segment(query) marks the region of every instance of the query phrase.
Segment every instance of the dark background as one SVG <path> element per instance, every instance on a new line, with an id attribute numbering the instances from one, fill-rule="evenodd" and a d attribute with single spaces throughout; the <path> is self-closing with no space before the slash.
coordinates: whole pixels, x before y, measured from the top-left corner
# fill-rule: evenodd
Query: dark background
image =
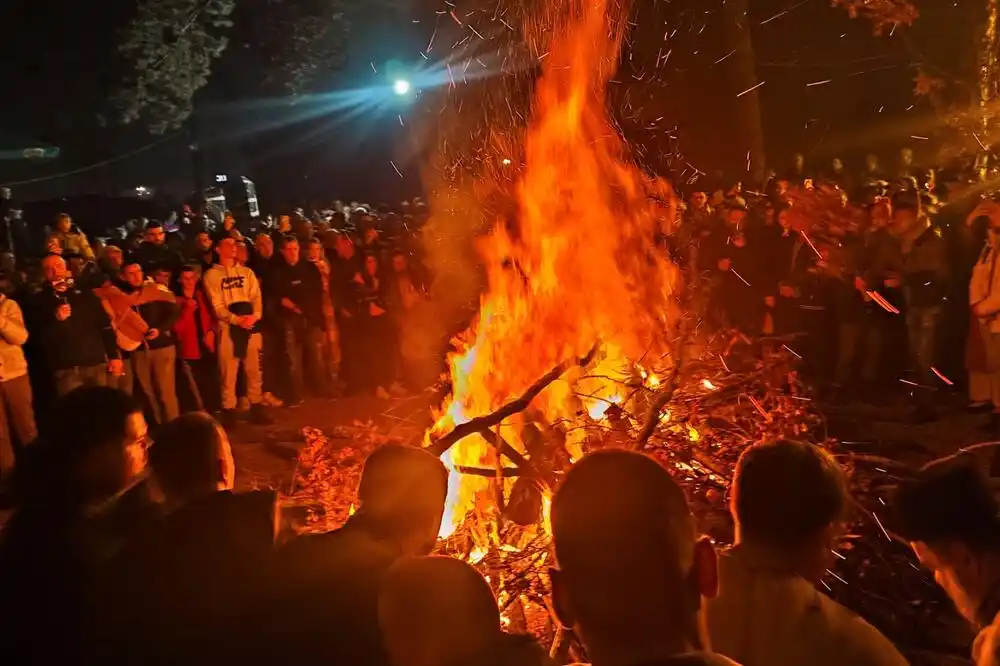
<path id="1" fill-rule="evenodd" d="M 116 56 L 116 36 L 134 11 L 130 0 L 53 4 L 48 12 L 35 0 L 9 0 L 0 6 L 0 79 L 3 83 L 0 136 L 60 146 L 60 158 L 43 163 L 0 162 L 0 181 L 14 185 L 18 199 L 27 200 L 85 193 L 120 194 L 143 184 L 184 197 L 192 190 L 191 136 L 200 137 L 206 172 L 247 175 L 257 182 L 265 211 L 315 198 L 394 200 L 420 193 L 419 161 L 412 151 L 410 128 L 419 117 L 439 112 L 442 96 L 429 87 L 410 103 L 402 103 L 388 92 L 393 69 L 406 73 L 427 66 L 421 54 L 441 16 L 434 1 L 415 0 L 398 10 L 371 12 L 345 37 L 346 65 L 321 79 L 316 89 L 326 92 L 295 101 L 263 88 L 257 65 L 279 54 L 263 53 L 236 32 L 208 87 L 199 96 L 196 123 L 176 132 L 152 136 L 140 126 L 121 127 L 107 113 L 107 99 L 121 71 Z M 975 3 L 923 2 L 916 25 L 877 37 L 871 25 L 830 7 L 827 0 L 750 0 L 747 20 L 753 36 L 769 164 L 783 167 L 798 150 L 824 166 L 834 154 L 844 156 L 853 168 L 872 150 L 890 165 L 901 146 L 910 145 L 925 162 L 933 157 L 936 124 L 926 101 L 914 100 L 913 83 L 919 67 L 954 80 L 974 72 Z M 658 154 L 680 148 L 688 162 L 703 170 L 739 170 L 746 150 L 734 113 L 738 84 L 723 29 L 720 0 L 640 0 L 635 3 L 631 34 L 609 103 L 630 139 L 642 147 L 654 166 Z M 237 26 L 267 21 L 265 1 L 239 4 Z M 434 57 L 444 57 L 451 45 L 438 43 Z"/>

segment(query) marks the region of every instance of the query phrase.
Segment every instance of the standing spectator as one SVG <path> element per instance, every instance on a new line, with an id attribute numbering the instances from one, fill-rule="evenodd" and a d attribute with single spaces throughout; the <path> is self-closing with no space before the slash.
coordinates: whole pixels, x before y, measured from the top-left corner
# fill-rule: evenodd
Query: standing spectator
<path id="1" fill-rule="evenodd" d="M 261 356 L 261 365 L 263 372 L 263 401 L 266 406 L 281 407 L 284 403 L 275 395 L 280 393 L 281 379 L 284 373 L 282 349 L 283 345 L 279 306 L 274 296 L 274 269 L 278 262 L 274 255 L 274 242 L 268 233 L 259 233 L 255 240 L 255 250 L 249 264 L 258 279 L 262 291 L 264 314 L 261 323 L 263 338 Z"/>
<path id="2" fill-rule="evenodd" d="M 717 595 L 717 558 L 709 539 L 696 537 L 694 520 L 682 490 L 668 472 L 650 457 L 620 450 L 607 450 L 589 454 L 571 468 L 552 501 L 552 531 L 558 570 L 552 572 L 554 606 L 562 622 L 582 640 L 594 666 L 612 666 L 626 664 L 671 664 L 697 666 L 732 664 L 728 659 L 707 652 L 712 646 L 705 630 L 704 599 Z"/>
<path id="3" fill-rule="evenodd" d="M 885 174 L 880 166 L 877 155 L 869 153 L 865 158 L 865 165 L 860 178 L 862 187 L 868 187 L 877 182 L 885 180 Z"/>
<path id="4" fill-rule="evenodd" d="M 210 235 L 204 231 L 200 231 L 194 238 L 190 259 L 191 263 L 200 266 L 202 276 L 215 264 L 215 253 L 213 247 L 213 241 Z"/>
<path id="5" fill-rule="evenodd" d="M 64 260 L 57 256 L 48 256 L 42 262 L 45 284 L 36 299 L 33 335 L 55 376 L 57 393 L 62 395 L 84 384 L 106 386 L 108 374 L 118 375 L 122 374 L 122 363 L 111 322 L 99 298 L 90 290 L 75 285 L 70 277 Z"/>
<path id="6" fill-rule="evenodd" d="M 398 351 L 399 373 L 402 384 L 413 389 L 423 388 L 433 381 L 433 376 L 426 370 L 427 360 L 433 356 L 434 341 L 428 339 L 428 330 L 423 321 L 427 315 L 424 307 L 427 301 L 422 285 L 411 270 L 409 259 L 405 252 L 398 250 L 392 254 L 391 274 L 388 279 L 389 291 L 387 298 L 388 309 L 394 326 L 394 335 Z"/>
<path id="7" fill-rule="evenodd" d="M 388 314 L 386 299 L 387 290 L 380 272 L 379 262 L 375 255 L 370 254 L 365 257 L 363 273 L 359 276 L 358 319 L 359 330 L 364 337 L 364 343 L 359 347 L 363 350 L 364 388 L 373 391 L 380 399 L 389 399 L 391 390 L 394 393 L 402 393 L 401 387 L 394 381 L 396 377 L 398 348 L 393 321 Z"/>
<path id="8" fill-rule="evenodd" d="M 217 245 L 219 263 L 206 273 L 203 282 L 219 323 L 218 358 L 222 388 L 223 417 L 228 425 L 235 422 L 235 409 L 237 404 L 236 387 L 239 366 L 243 366 L 246 377 L 251 419 L 261 424 L 271 421 L 264 412 L 262 402 L 262 380 L 260 362 L 261 335 L 257 330 L 263 307 L 260 286 L 252 270 L 236 263 L 236 240 L 224 237 Z"/>
<path id="9" fill-rule="evenodd" d="M 946 247 L 939 230 L 932 226 L 928 217 L 921 211 L 919 200 L 914 192 L 901 192 L 893 200 L 893 231 L 900 239 L 903 259 L 901 275 L 905 298 L 907 330 L 912 366 L 920 379 L 929 377 L 934 364 L 938 329 L 942 310 L 943 299 L 947 296 L 949 271 Z"/>
<path id="10" fill-rule="evenodd" d="M 134 259 L 148 274 L 155 267 L 164 267 L 173 272 L 179 269 L 182 264 L 180 255 L 170 248 L 167 243 L 165 230 L 160 222 L 154 220 L 146 223 L 143 240 L 134 253 Z"/>
<path id="11" fill-rule="evenodd" d="M 106 277 L 112 281 L 119 281 L 121 270 L 124 263 L 124 255 L 120 247 L 114 244 L 107 244 L 98 260 L 99 267 Z"/>
<path id="12" fill-rule="evenodd" d="M 72 252 L 78 254 L 89 261 L 95 258 L 94 253 L 84 233 L 74 225 L 70 216 L 61 212 L 55 219 L 55 228 L 47 241 L 50 247 L 57 245 L 61 250 L 60 254 Z"/>
<path id="13" fill-rule="evenodd" d="M 948 595 L 961 615 L 979 632 L 973 644 L 973 657 L 977 666 L 997 666 L 1000 662 L 1000 532 L 1000 505 L 993 494 L 991 481 L 974 456 L 961 454 L 929 463 L 913 478 L 901 484 L 891 502 L 892 516 L 887 522 L 887 527 L 909 542 L 921 564 L 933 574 L 936 581 Z"/>
<path id="14" fill-rule="evenodd" d="M 310 243 L 308 259 L 319 271 L 322 281 L 322 307 L 325 333 L 323 342 L 324 350 L 324 363 L 325 373 L 328 378 L 336 377 L 340 361 L 340 351 L 338 333 L 334 317 L 334 308 L 330 288 L 331 267 L 325 255 L 322 243 L 318 238 L 313 238 Z"/>
<path id="15" fill-rule="evenodd" d="M 900 150 L 898 166 L 896 176 L 900 179 L 905 179 L 916 178 L 919 174 L 919 168 L 914 163 L 914 157 L 912 149 L 908 148 L 904 148 Z"/>
<path id="16" fill-rule="evenodd" d="M 318 268 L 309 261 L 301 261 L 301 251 L 298 239 L 293 236 L 286 236 L 280 249 L 282 257 L 274 271 L 274 297 L 278 300 L 288 372 L 291 380 L 290 394 L 286 404 L 293 405 L 301 403 L 306 393 L 306 372 L 310 375 L 314 390 L 321 396 L 326 396 L 328 378 L 324 376 L 321 351 L 323 338 L 324 318 L 322 308 L 322 278 Z"/>
<path id="17" fill-rule="evenodd" d="M 356 316 L 359 287 L 357 279 L 360 275 L 361 267 L 355 245 L 348 235 L 339 233 L 334 246 L 334 255 L 331 261 L 331 272 L 330 289 L 335 311 L 335 320 L 340 336 L 341 355 L 340 378 L 344 383 L 348 394 L 361 390 L 361 371 L 359 346 L 360 338 L 357 314 Z"/>
<path id="18" fill-rule="evenodd" d="M 271 235 L 272 240 L 275 247 L 279 247 L 284 237 L 292 232 L 292 225 L 290 216 L 286 215 L 280 215 L 277 222 L 277 226 L 272 230 Z"/>
<path id="19" fill-rule="evenodd" d="M 736 525 L 736 544 L 719 556 L 719 596 L 708 604 L 709 631 L 713 648 L 748 666 L 796 666 L 807 663 L 817 666 L 852 664 L 859 666 L 906 666 L 906 661 L 889 641 L 872 626 L 813 587 L 833 564 L 832 560 L 848 498 L 843 472 L 828 453 L 809 443 L 784 441 L 748 447 L 739 458 L 731 488 L 731 509 Z"/>
<path id="20" fill-rule="evenodd" d="M 127 262 L 123 269 L 123 291 L 136 296 L 138 302 L 133 308 L 146 323 L 148 327 L 144 335 L 142 343 L 132 354 L 133 372 L 145 395 L 156 423 L 161 425 L 174 419 L 180 414 L 176 391 L 176 349 L 174 345 L 173 327 L 179 316 L 179 308 L 167 289 L 153 282 L 145 282 L 142 268 L 136 262 Z M 162 292 L 162 296 L 155 298 L 145 295 L 146 290 Z"/>
<path id="21" fill-rule="evenodd" d="M 186 380 L 192 396 L 195 410 L 217 410 L 219 388 L 217 378 L 217 366 L 215 361 L 217 324 L 213 310 L 200 283 L 200 277 L 196 267 L 187 266 L 182 269 L 178 279 L 177 302 L 180 309 L 179 317 L 174 326 L 182 376 Z"/>
<path id="22" fill-rule="evenodd" d="M 15 463 L 15 441 L 22 448 L 34 442 L 37 436 L 33 407 L 32 389 L 28 374 L 28 369 L 22 347 L 29 337 L 20 306 L 8 296 L 13 286 L 7 276 L 0 276 L 0 485 L 7 486 Z"/>

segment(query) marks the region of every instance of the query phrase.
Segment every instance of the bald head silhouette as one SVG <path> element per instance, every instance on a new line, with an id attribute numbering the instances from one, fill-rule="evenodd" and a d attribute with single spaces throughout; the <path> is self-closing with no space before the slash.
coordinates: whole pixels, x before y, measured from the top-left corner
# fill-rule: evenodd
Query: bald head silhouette
<path id="1" fill-rule="evenodd" d="M 393 666 L 431 666 L 454 663 L 470 663 L 475 657 L 495 652 L 503 637 L 497 602 L 487 582 L 471 565 L 450 557 L 405 557 L 390 569 L 383 580 L 379 601 L 379 623 Z"/>
<path id="2" fill-rule="evenodd" d="M 557 606 L 563 621 L 577 629 L 596 663 L 626 649 L 633 658 L 651 659 L 702 647 L 701 596 L 714 596 L 716 576 L 714 552 L 708 540 L 699 540 L 684 492 L 666 469 L 648 456 L 621 450 L 605 450 L 588 455 L 572 467 L 552 501 L 552 526 L 558 570 L 552 573 Z"/>
<path id="3" fill-rule="evenodd" d="M 425 450 L 413 446 L 387 445 L 375 450 L 365 461 L 358 491 L 360 506 L 357 518 L 381 536 L 399 541 L 405 552 L 412 554 L 428 554 L 432 549 L 438 533 L 446 499 L 448 478 L 447 471 L 441 461 Z"/>

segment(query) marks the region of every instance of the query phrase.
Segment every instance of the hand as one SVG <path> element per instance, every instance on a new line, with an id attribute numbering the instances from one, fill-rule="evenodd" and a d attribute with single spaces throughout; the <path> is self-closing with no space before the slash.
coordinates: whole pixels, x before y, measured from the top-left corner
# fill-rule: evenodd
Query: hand
<path id="1" fill-rule="evenodd" d="M 150 328 L 145 335 L 145 339 L 150 340 L 154 340 L 159 337 L 160 333 L 159 329 L 154 328 Z"/>
<path id="2" fill-rule="evenodd" d="M 298 306 L 292 301 L 286 297 L 282 297 L 281 302 L 280 300 L 282 306 L 287 309 L 298 314 L 302 314 L 302 313 Z"/>
<path id="3" fill-rule="evenodd" d="M 990 315 L 992 313 L 987 312 L 983 306 L 981 302 L 972 305 L 972 311 L 975 316 L 980 318 L 984 318 Z"/>
<path id="4" fill-rule="evenodd" d="M 772 296 L 766 296 L 764 299 L 765 305 L 770 308 L 774 308 L 776 304 L 775 298 Z"/>
<path id="5" fill-rule="evenodd" d="M 779 288 L 779 295 L 785 298 L 794 298 L 795 294 L 793 287 L 786 285 L 780 285 Z"/>
<path id="6" fill-rule="evenodd" d="M 109 374 L 116 377 L 124 375 L 124 365 L 122 359 L 110 359 L 107 364 L 107 370 Z"/>
<path id="7" fill-rule="evenodd" d="M 214 352 L 215 350 L 215 331 L 209 331 L 204 334 L 203 341 L 204 345 L 209 351 Z"/>
<path id="8" fill-rule="evenodd" d="M 863 292 L 867 292 L 867 286 L 863 279 L 859 277 L 855 277 L 854 282 L 854 286 L 856 290 Z"/>
<path id="9" fill-rule="evenodd" d="M 720 271 L 729 271 L 731 267 L 732 263 L 730 259 L 722 259 L 718 262 L 717 266 Z"/>
<path id="10" fill-rule="evenodd" d="M 250 315 L 245 316 L 237 317 L 234 321 L 236 325 L 246 330 L 251 330 L 253 327 L 255 322 Z"/>
<path id="11" fill-rule="evenodd" d="M 70 317 L 72 313 L 71 305 L 67 304 L 63 304 L 58 306 L 56 310 L 56 317 L 58 321 L 64 321 Z"/>
<path id="12" fill-rule="evenodd" d="M 364 285 L 364 280 L 360 272 L 359 272 L 354 275 L 352 281 L 360 285 Z"/>
<path id="13" fill-rule="evenodd" d="M 386 310 L 374 303 L 369 303 L 369 314 L 372 316 L 379 316 L 385 314 Z"/>

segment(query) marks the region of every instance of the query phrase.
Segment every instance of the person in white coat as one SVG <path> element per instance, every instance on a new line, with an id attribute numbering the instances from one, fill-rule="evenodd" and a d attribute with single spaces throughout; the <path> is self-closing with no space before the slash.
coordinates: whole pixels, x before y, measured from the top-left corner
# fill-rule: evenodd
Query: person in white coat
<path id="1" fill-rule="evenodd" d="M 248 398 L 251 405 L 250 416 L 257 423 L 267 423 L 271 421 L 264 411 L 262 400 L 262 374 L 260 365 L 261 333 L 257 330 L 263 309 L 260 285 L 253 271 L 237 262 L 237 247 L 235 239 L 228 237 L 219 241 L 216 249 L 220 262 L 204 273 L 203 283 L 220 325 L 218 340 L 218 356 L 222 388 L 222 424 L 234 425 L 237 402 L 236 387 L 238 370 L 242 363 L 246 377 Z"/>
<path id="2" fill-rule="evenodd" d="M 731 509 L 737 529 L 735 546 L 719 554 L 719 596 L 708 603 L 708 623 L 713 649 L 747 666 L 905 666 L 908 662 L 878 630 L 813 587 L 832 566 L 833 552 L 847 500 L 846 484 L 840 467 L 827 452 L 808 442 L 779 441 L 750 447 L 741 455 L 733 479 Z"/>

